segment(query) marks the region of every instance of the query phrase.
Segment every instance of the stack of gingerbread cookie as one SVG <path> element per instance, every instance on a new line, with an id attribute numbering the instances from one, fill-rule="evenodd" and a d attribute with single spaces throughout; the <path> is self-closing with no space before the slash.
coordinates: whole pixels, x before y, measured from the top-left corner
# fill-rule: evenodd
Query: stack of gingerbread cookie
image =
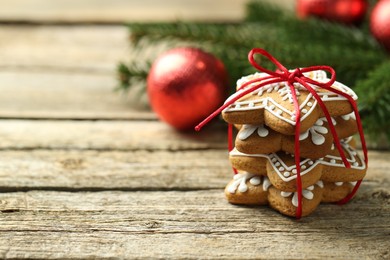
<path id="1" fill-rule="evenodd" d="M 298 202 L 296 161 L 294 156 L 295 142 L 295 113 L 291 88 L 284 82 L 266 85 L 245 95 L 227 107 L 222 114 L 225 121 L 236 126 L 238 131 L 235 141 L 235 147 L 230 153 L 230 162 L 237 171 L 233 179 L 227 186 L 225 191 L 228 201 L 234 204 L 259 205 L 269 205 L 283 214 L 290 216 L 296 216 Z M 339 95 L 321 88 L 312 86 L 325 105 L 331 117 L 332 122 L 339 138 L 342 149 L 351 167 L 346 169 L 341 155 L 335 144 L 333 135 L 323 111 L 315 97 L 305 88 L 298 83 L 294 83 L 295 91 L 301 113 L 300 136 L 300 174 L 302 190 L 302 216 L 308 215 L 316 209 L 320 202 L 337 202 L 349 195 L 357 181 L 363 178 L 366 172 L 366 164 L 354 148 L 354 142 L 351 136 L 358 131 L 354 112 L 348 100 Z M 256 73 L 240 79 L 237 83 L 237 91 L 231 98 L 240 93 L 242 85 L 257 78 L 267 77 L 266 73 Z M 305 73 L 305 76 L 319 82 L 327 82 L 327 74 L 322 70 Z M 336 81 L 332 87 L 357 99 L 356 95 L 351 89 Z"/>

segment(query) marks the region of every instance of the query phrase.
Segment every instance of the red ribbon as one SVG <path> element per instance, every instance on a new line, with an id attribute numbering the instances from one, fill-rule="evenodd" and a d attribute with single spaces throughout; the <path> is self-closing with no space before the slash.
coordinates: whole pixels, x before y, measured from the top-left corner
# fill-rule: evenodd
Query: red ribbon
<path id="1" fill-rule="evenodd" d="M 274 57 L 263 49 L 255 48 L 248 53 L 248 58 L 251 65 L 261 72 L 265 72 L 269 76 L 253 79 L 243 84 L 240 88 L 241 92 L 238 92 L 226 101 L 225 104 L 215 111 L 194 128 L 197 132 L 206 124 L 226 108 L 242 97 L 267 85 L 275 83 L 286 82 L 290 88 L 292 96 L 295 113 L 295 161 L 297 173 L 296 184 L 297 184 L 298 206 L 296 212 L 296 218 L 300 218 L 302 214 L 302 185 L 300 172 L 300 144 L 299 140 L 300 130 L 300 121 L 301 115 L 298 101 L 295 90 L 294 83 L 298 83 L 311 93 L 317 101 L 323 112 L 327 120 L 331 132 L 333 136 L 335 145 L 339 152 L 345 167 L 350 168 L 350 164 L 347 159 L 343 150 L 330 115 L 325 105 L 315 90 L 309 85 L 311 84 L 342 96 L 348 100 L 352 107 L 355 115 L 363 151 L 364 155 L 364 160 L 367 166 L 368 160 L 367 149 L 360 117 L 355 100 L 350 95 L 332 87 L 333 83 L 335 82 L 336 74 L 333 68 L 329 66 L 312 66 L 300 69 L 298 68 L 291 72 L 287 69 Z M 303 75 L 303 73 L 312 72 L 319 70 L 323 70 L 328 72 L 332 75 L 328 82 L 319 82 Z M 277 68 L 276 72 L 269 70 L 257 64 L 254 58 L 254 54 L 259 54 L 269 59 Z M 338 202 L 338 204 L 343 204 L 348 202 L 354 195 L 357 191 L 362 180 L 358 181 L 353 190 L 347 197 Z M 229 125 L 229 151 L 233 148 L 232 141 L 232 127 Z M 252 83 L 259 83 L 249 87 Z"/>

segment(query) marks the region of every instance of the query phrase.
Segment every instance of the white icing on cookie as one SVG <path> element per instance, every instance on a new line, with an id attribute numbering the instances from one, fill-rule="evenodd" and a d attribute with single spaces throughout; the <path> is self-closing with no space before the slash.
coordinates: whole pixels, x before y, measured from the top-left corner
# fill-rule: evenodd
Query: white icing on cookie
<path id="1" fill-rule="evenodd" d="M 264 177 L 263 180 L 263 190 L 266 191 L 267 191 L 272 184 L 271 183 L 269 179 L 267 178 L 269 177 Z"/>
<path id="2" fill-rule="evenodd" d="M 298 207 L 298 192 L 289 192 L 281 191 L 281 196 L 284 197 L 288 197 L 292 195 L 293 193 L 292 200 L 292 205 L 296 207 Z M 302 190 L 302 196 L 308 200 L 312 200 L 314 197 L 314 193 L 312 192 L 314 189 L 314 185 L 312 185 Z M 321 182 L 317 182 L 316 185 L 317 185 L 321 188 L 323 188 L 323 183 Z"/>
<path id="3" fill-rule="evenodd" d="M 288 99 L 291 104 L 293 103 L 293 96 L 290 87 L 285 83 L 283 88 L 279 90 L 278 91 L 278 92 L 282 98 L 283 101 L 286 101 Z M 298 89 L 295 89 L 295 92 L 296 96 L 300 96 L 300 91 L 299 93 Z"/>
<path id="4" fill-rule="evenodd" d="M 246 172 L 244 173 L 239 173 L 235 174 L 233 178 L 233 182 L 228 186 L 228 192 L 232 194 L 235 194 L 237 190 L 242 193 L 246 192 L 248 189 L 248 187 L 246 183 L 248 180 L 251 185 L 256 186 L 260 185 L 262 182 L 261 177 L 257 175 Z M 271 184 L 268 178 L 264 176 L 263 181 L 263 191 L 267 191 Z"/>
<path id="5" fill-rule="evenodd" d="M 258 157 L 260 157 L 268 159 L 273 169 L 284 182 L 288 182 L 292 180 L 296 179 L 296 174 L 297 172 L 295 164 L 288 166 L 276 153 L 266 154 L 247 154 L 240 152 L 235 148 L 230 152 L 231 156 Z M 303 159 L 300 163 L 301 170 L 300 175 L 303 176 L 312 170 L 316 166 L 320 164 L 335 167 L 340 167 L 345 168 L 341 156 L 327 155 L 326 156 L 317 160 Z M 364 170 L 366 166 L 364 161 L 357 152 L 346 143 L 342 142 L 341 144 L 344 150 L 346 157 L 347 161 L 351 164 L 351 169 Z M 284 175 L 285 171 L 289 173 L 289 175 Z"/>
<path id="6" fill-rule="evenodd" d="M 354 120 L 356 120 L 356 117 L 354 112 L 352 112 L 352 113 L 344 115 L 341 116 L 341 118 L 347 121 L 351 119 Z"/>
<path id="7" fill-rule="evenodd" d="M 300 140 L 304 140 L 308 138 L 310 132 L 312 142 L 316 145 L 321 145 L 326 142 L 324 141 L 326 140 L 324 136 L 324 135 L 328 133 L 328 129 L 325 127 L 323 125 L 326 120 L 326 118 L 325 117 L 318 119 L 314 125 L 304 133 L 300 134 L 299 139 Z"/>
<path id="8" fill-rule="evenodd" d="M 269 97 L 266 93 L 278 93 L 284 101 L 289 100 L 289 104 L 293 102 L 291 90 L 289 86 L 284 82 L 280 83 L 275 83 L 266 85 L 259 89 L 251 93 L 259 98 L 249 101 L 237 101 L 233 104 L 225 109 L 224 112 L 244 111 L 260 109 L 265 109 L 274 116 L 292 125 L 295 125 L 295 116 L 294 111 L 289 110 L 277 103 L 273 98 Z M 301 121 L 303 121 L 306 117 L 310 115 L 317 105 L 317 102 L 310 92 L 304 100 L 300 105 L 301 115 Z M 268 76 L 266 73 L 257 73 L 243 77 L 237 81 L 237 85 L 238 91 L 229 97 L 226 102 L 227 102 L 235 97 L 244 91 L 240 87 L 248 81 Z M 346 98 L 332 92 L 324 91 L 326 92 L 318 91 L 317 93 L 323 101 L 333 101 L 346 100 Z M 324 71 L 314 71 L 316 72 L 304 73 L 305 76 L 320 82 L 325 82 L 329 80 Z M 332 87 L 341 91 L 351 96 L 356 100 L 357 98 L 356 94 L 349 88 L 339 82 L 335 82 Z M 298 83 L 293 83 L 297 96 L 301 95 L 300 90 L 306 90 L 303 86 Z M 258 82 L 248 85 L 246 88 L 260 84 L 262 82 Z M 318 87 L 312 84 L 308 84 L 314 89 L 318 89 Z"/>
<path id="9" fill-rule="evenodd" d="M 264 137 L 268 136 L 269 132 L 270 131 L 263 126 L 265 125 L 243 125 L 237 137 L 241 140 L 245 140 L 250 136 L 257 130 L 257 132 L 258 136 L 263 137 Z"/>
<path id="10" fill-rule="evenodd" d="M 324 188 L 324 185 L 322 180 L 318 180 L 320 181 L 317 181 L 316 185 L 320 187 L 320 188 Z"/>

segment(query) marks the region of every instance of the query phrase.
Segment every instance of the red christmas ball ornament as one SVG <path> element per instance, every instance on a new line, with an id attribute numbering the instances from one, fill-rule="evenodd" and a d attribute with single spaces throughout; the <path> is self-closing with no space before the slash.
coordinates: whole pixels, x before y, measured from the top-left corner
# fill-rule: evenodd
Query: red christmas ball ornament
<path id="1" fill-rule="evenodd" d="M 370 21 L 370 28 L 373 35 L 386 49 L 390 51 L 390 0 L 380 0 L 374 7 L 371 14 Z"/>
<path id="2" fill-rule="evenodd" d="M 368 7 L 368 4 L 366 0 L 297 0 L 296 10 L 299 17 L 304 18 L 311 16 L 326 19 L 332 21 L 348 24 L 358 24 L 363 20 Z"/>
<path id="3" fill-rule="evenodd" d="M 147 91 L 150 103 L 152 108 L 161 120 L 180 130 L 187 130 L 192 128 L 221 105 L 225 99 L 228 92 L 228 77 L 223 63 L 214 56 L 201 50 L 196 48 L 185 47 L 183 48 L 175 48 L 161 55 L 153 64 L 150 70 L 147 80 Z"/>

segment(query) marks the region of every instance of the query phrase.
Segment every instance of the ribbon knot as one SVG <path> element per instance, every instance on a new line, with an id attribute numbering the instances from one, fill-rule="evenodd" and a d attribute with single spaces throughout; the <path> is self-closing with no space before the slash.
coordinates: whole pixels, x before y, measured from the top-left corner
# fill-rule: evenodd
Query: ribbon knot
<path id="1" fill-rule="evenodd" d="M 301 78 L 303 75 L 300 69 L 298 68 L 297 68 L 291 73 L 287 71 L 288 75 L 287 79 L 286 80 L 288 83 L 293 85 L 296 81 L 296 77 Z"/>
<path id="2" fill-rule="evenodd" d="M 258 70 L 267 74 L 266 76 L 251 80 L 241 85 L 239 90 L 228 99 L 224 104 L 205 119 L 194 128 L 198 131 L 206 124 L 225 109 L 244 96 L 267 85 L 278 83 L 286 82 L 290 88 L 293 101 L 295 117 L 295 163 L 297 172 L 296 177 L 298 201 L 298 205 L 295 217 L 300 218 L 302 211 L 302 185 L 300 173 L 300 142 L 299 138 L 300 134 L 301 115 L 300 106 L 296 94 L 294 83 L 297 83 L 311 93 L 322 110 L 326 118 L 336 146 L 344 163 L 345 167 L 350 168 L 351 167 L 346 157 L 335 129 L 331 116 L 327 108 L 315 89 L 310 85 L 315 85 L 316 87 L 325 89 L 341 96 L 348 100 L 352 107 L 355 115 L 364 154 L 366 166 L 367 164 L 367 151 L 362 127 L 360 118 L 355 100 L 349 95 L 331 86 L 335 83 L 336 73 L 332 67 L 323 65 L 319 66 L 313 66 L 302 68 L 297 68 L 291 72 L 286 68 L 274 57 L 263 49 L 255 48 L 248 53 L 248 59 L 252 66 Z M 305 76 L 305 73 L 313 72 L 319 70 L 323 70 L 331 73 L 331 78 L 325 82 L 320 82 Z M 254 58 L 255 54 L 259 54 L 267 58 L 277 67 L 276 71 L 269 70 L 259 65 Z M 338 203 L 343 204 L 349 201 L 356 192 L 362 180 L 359 180 L 352 192 L 345 198 Z M 232 132 L 231 125 L 229 125 L 229 150 L 232 150 Z M 234 168 L 235 173 L 237 172 Z"/>

